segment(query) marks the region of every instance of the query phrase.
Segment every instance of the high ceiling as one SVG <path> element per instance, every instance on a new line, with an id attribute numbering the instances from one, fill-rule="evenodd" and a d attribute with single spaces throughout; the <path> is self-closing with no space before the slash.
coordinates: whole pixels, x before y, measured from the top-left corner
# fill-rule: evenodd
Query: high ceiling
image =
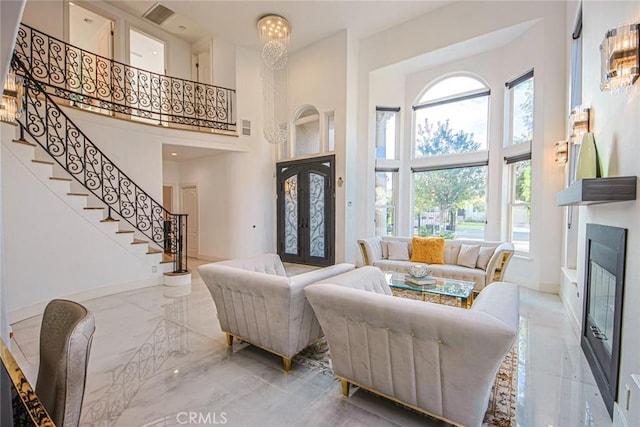
<path id="1" fill-rule="evenodd" d="M 290 51 L 295 51 L 344 29 L 348 29 L 357 37 L 365 37 L 429 12 L 450 2 L 429 0 L 415 1 L 309 1 L 300 0 L 279 1 L 215 1 L 160 0 L 162 5 L 177 13 L 160 26 L 167 31 L 192 43 L 208 34 L 220 37 L 239 46 L 259 48 L 258 34 L 256 27 L 257 20 L 263 15 L 274 13 L 287 18 L 292 28 L 290 46 Z M 156 1 L 142 0 L 110 0 L 108 3 L 139 17 L 156 4 Z"/>
<path id="2" fill-rule="evenodd" d="M 256 25 L 259 18 L 266 14 L 277 14 L 287 18 L 292 28 L 290 44 L 290 51 L 295 51 L 346 29 L 357 38 L 362 38 L 392 27 L 434 10 L 452 1 L 429 0 L 415 1 L 396 0 L 392 1 L 314 1 L 300 0 L 278 1 L 223 1 L 159 0 L 160 4 L 174 11 L 174 15 L 161 24 L 160 28 L 190 43 L 194 43 L 206 36 L 216 36 L 239 46 L 256 49 L 260 48 Z M 163 146 L 163 158 L 167 160 L 187 160 L 214 154 L 217 150 L 176 146 Z M 150 0 L 107 0 L 108 3 L 137 17 L 141 17 L 158 2 Z"/>

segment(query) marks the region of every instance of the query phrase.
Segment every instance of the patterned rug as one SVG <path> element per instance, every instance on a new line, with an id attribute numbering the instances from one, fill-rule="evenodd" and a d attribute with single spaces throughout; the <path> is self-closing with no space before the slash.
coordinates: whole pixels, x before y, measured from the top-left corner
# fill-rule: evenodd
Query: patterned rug
<path id="1" fill-rule="evenodd" d="M 483 427 L 505 427 L 516 426 L 517 384 L 518 360 L 518 340 L 502 362 L 493 385 L 487 410 L 483 423 Z M 333 376 L 328 345 L 325 339 L 321 338 L 293 358 L 294 362 L 326 375 Z"/>

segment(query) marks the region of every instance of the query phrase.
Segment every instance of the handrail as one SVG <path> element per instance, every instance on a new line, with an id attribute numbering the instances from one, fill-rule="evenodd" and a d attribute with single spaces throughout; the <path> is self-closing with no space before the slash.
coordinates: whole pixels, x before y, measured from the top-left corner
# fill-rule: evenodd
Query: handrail
<path id="1" fill-rule="evenodd" d="M 173 255 L 174 273 L 187 272 L 186 232 L 187 214 L 172 214 L 135 183 L 106 156 L 75 124 L 56 103 L 38 80 L 34 79 L 21 60 L 14 54 L 11 67 L 24 79 L 23 86 L 22 113 L 18 120 L 22 138 L 25 131 L 64 169 L 77 181 L 112 210 L 156 244 Z"/>
<path id="2" fill-rule="evenodd" d="M 237 128 L 234 115 L 235 90 L 163 75 L 140 69 L 84 50 L 41 32 L 21 22 L 16 42 L 15 53 L 35 79 L 42 83 L 48 94 L 80 104 L 123 114 L 156 120 L 161 124 L 179 124 L 220 130 L 233 131 Z"/>

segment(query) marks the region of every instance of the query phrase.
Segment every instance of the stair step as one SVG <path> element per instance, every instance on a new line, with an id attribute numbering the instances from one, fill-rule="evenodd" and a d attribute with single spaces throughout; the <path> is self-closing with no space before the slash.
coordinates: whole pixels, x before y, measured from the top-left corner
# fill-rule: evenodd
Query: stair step
<path id="1" fill-rule="evenodd" d="M 17 143 L 22 144 L 34 147 L 37 147 L 37 145 L 30 142 L 26 140 L 22 139 L 15 139 L 11 140 L 15 143 Z"/>
<path id="2" fill-rule="evenodd" d="M 117 222 L 121 221 L 118 219 L 110 218 L 106 218 L 104 219 L 103 219 L 99 222 Z"/>
<path id="3" fill-rule="evenodd" d="M 145 240 L 136 239 L 134 238 L 132 243 L 131 243 L 132 245 L 139 244 L 148 244 L 149 242 Z"/>
<path id="4" fill-rule="evenodd" d="M 54 162 L 43 160 L 34 159 L 30 161 L 34 162 L 32 163 L 44 164 L 53 166 L 54 164 Z"/>
<path id="5" fill-rule="evenodd" d="M 134 233 L 134 231 L 132 230 L 119 230 L 115 232 L 117 233 L 115 234 L 123 234 Z M 117 221 L 119 220 L 114 220 Z"/>
<path id="6" fill-rule="evenodd" d="M 163 253 L 163 251 L 159 249 L 151 248 L 149 248 L 147 252 L 147 254 L 156 254 Z"/>
<path id="7" fill-rule="evenodd" d="M 64 181 L 71 182 L 72 180 L 71 178 L 61 177 L 51 177 L 48 179 L 56 181 Z"/>
<path id="8" fill-rule="evenodd" d="M 66 194 L 69 196 L 78 196 L 87 197 L 90 195 L 86 193 L 76 193 L 70 192 Z"/>
<path id="9" fill-rule="evenodd" d="M 173 255 L 165 253 L 163 253 L 163 256 L 161 262 L 160 260 L 160 264 L 173 263 L 174 259 L 173 260 Z"/>
<path id="10" fill-rule="evenodd" d="M 102 207 L 85 207 L 82 209 L 87 210 L 103 210 L 106 208 Z"/>

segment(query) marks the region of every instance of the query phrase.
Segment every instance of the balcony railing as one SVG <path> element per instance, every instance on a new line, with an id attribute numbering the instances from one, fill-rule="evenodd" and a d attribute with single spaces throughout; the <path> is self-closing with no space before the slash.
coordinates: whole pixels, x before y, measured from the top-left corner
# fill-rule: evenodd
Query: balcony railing
<path id="1" fill-rule="evenodd" d="M 66 99 L 80 105 L 106 110 L 116 113 L 150 119 L 161 124 L 174 124 L 228 131 L 236 131 L 236 123 L 234 115 L 235 90 L 163 75 L 144 70 L 89 52 L 43 33 L 22 23 L 18 32 L 15 53 L 20 61 L 36 80 L 42 84 L 46 92 L 54 96 Z"/>

